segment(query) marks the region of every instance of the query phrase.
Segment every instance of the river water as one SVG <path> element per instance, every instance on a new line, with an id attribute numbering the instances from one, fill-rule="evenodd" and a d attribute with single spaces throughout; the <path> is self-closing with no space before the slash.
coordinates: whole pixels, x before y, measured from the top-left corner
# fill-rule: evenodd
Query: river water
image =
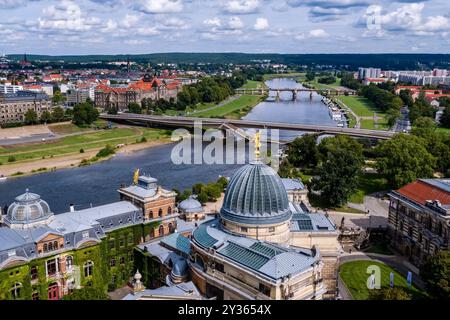
<path id="1" fill-rule="evenodd" d="M 12 204 L 15 197 L 25 192 L 27 188 L 32 192 L 39 194 L 42 198 L 48 202 L 53 212 L 57 214 L 68 211 L 69 204 L 74 203 L 76 210 L 120 200 L 117 191 L 121 184 L 131 185 L 134 170 L 140 168 L 142 172 L 149 174 L 159 180 L 159 184 L 169 189 L 175 188 L 181 190 L 189 188 L 194 184 L 200 182 L 208 183 L 217 180 L 220 175 L 231 176 L 240 165 L 219 164 L 209 165 L 177 165 L 172 162 L 171 155 L 173 144 L 167 144 L 128 154 L 118 154 L 109 160 L 89 166 L 66 169 L 29 176 L 8 179 L 6 182 L 0 182 L 0 205 Z M 244 119 L 285 122 L 307 124 L 319 124 L 333 126 L 338 125 L 329 116 L 328 109 L 321 101 L 321 97 L 314 93 L 311 100 L 308 92 L 299 94 L 296 101 L 292 101 L 292 93 L 281 93 L 280 102 L 266 101 L 256 106 Z M 270 88 L 293 88 L 302 86 L 291 79 L 275 79 L 267 82 Z M 279 133 L 281 138 L 291 138 L 300 133 L 284 131 Z"/>

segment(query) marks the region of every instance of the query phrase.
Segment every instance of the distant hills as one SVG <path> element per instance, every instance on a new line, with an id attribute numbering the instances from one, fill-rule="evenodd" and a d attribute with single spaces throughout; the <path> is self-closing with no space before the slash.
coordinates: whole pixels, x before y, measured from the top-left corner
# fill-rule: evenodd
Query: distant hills
<path id="1" fill-rule="evenodd" d="M 106 62 L 130 59 L 130 61 L 145 63 L 201 63 L 224 64 L 228 63 L 239 64 L 245 64 L 257 60 L 271 60 L 272 63 L 280 63 L 290 65 L 328 65 L 343 66 L 348 65 L 350 69 L 360 66 L 366 66 L 379 67 L 385 69 L 421 69 L 421 67 L 438 68 L 443 68 L 450 69 L 450 54 L 257 54 L 235 53 L 156 53 L 152 54 L 124 55 L 73 55 L 61 56 L 39 55 L 27 54 L 27 58 L 30 62 L 37 60 L 54 62 L 63 60 L 66 62 L 78 63 L 100 61 Z M 14 60 L 19 60 L 23 59 L 23 54 L 13 54 L 7 56 Z"/>

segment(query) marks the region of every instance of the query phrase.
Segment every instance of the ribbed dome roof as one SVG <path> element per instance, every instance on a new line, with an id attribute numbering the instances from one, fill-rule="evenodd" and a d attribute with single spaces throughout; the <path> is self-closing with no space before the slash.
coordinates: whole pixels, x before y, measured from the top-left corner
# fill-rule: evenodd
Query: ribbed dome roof
<path id="1" fill-rule="evenodd" d="M 191 195 L 188 199 L 183 200 L 178 206 L 181 211 L 185 213 L 194 213 L 203 212 L 203 208 L 201 204 L 197 199 L 196 201 L 196 197 Z"/>
<path id="2" fill-rule="evenodd" d="M 287 194 L 282 182 L 279 176 L 273 169 L 259 161 L 256 161 L 242 167 L 234 174 L 229 183 L 226 191 L 223 205 L 221 211 L 221 216 L 225 219 L 240 223 L 260 225 L 265 224 L 279 223 L 290 219 L 291 215 Z"/>
<path id="3" fill-rule="evenodd" d="M 9 206 L 5 220 L 11 224 L 20 224 L 22 225 L 46 219 L 54 214 L 50 210 L 48 203 L 40 198 L 40 196 L 36 194 L 28 192 L 28 189 L 25 193 L 15 198 L 15 202 Z"/>

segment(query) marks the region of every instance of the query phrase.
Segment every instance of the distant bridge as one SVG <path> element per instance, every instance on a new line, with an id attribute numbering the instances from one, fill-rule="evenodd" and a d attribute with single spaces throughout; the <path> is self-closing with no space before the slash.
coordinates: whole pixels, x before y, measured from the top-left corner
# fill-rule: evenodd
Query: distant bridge
<path id="1" fill-rule="evenodd" d="M 281 92 L 292 92 L 292 100 L 296 100 L 298 93 L 305 92 L 309 92 L 311 97 L 313 92 L 317 92 L 323 95 L 329 96 L 333 95 L 337 96 L 342 95 L 356 95 L 356 91 L 354 90 L 325 89 L 320 90 L 311 88 L 258 88 L 254 89 L 244 88 L 235 89 L 235 94 L 252 95 L 267 95 L 271 92 L 276 92 L 276 99 L 279 100 Z"/>
<path id="2" fill-rule="evenodd" d="M 112 121 L 127 121 L 131 122 L 157 125 L 180 128 L 181 127 L 194 127 L 195 122 L 201 122 L 203 128 L 214 128 L 223 129 L 223 127 L 265 129 L 274 129 L 307 132 L 322 134 L 342 134 L 357 137 L 363 137 L 375 139 L 389 139 L 396 133 L 391 131 L 372 130 L 351 128 L 342 128 L 329 126 L 297 124 L 280 122 L 268 122 L 249 120 L 238 120 L 228 119 L 206 118 L 187 117 L 177 116 L 167 116 L 145 115 L 124 113 L 116 115 L 104 114 L 100 115 L 101 119 Z"/>

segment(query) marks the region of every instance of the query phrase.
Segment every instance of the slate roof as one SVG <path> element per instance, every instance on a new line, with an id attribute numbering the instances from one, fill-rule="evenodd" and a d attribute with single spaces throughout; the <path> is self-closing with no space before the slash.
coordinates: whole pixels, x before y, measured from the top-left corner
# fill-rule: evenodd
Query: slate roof
<path id="1" fill-rule="evenodd" d="M 217 219 L 202 224 L 193 232 L 193 241 L 198 245 L 205 248 L 216 247 L 216 255 L 229 260 L 263 276 L 276 280 L 290 274 L 297 274 L 308 270 L 317 261 L 318 255 L 314 255 L 311 250 L 297 250 L 265 242 L 250 238 L 235 236 L 222 230 Z"/>

